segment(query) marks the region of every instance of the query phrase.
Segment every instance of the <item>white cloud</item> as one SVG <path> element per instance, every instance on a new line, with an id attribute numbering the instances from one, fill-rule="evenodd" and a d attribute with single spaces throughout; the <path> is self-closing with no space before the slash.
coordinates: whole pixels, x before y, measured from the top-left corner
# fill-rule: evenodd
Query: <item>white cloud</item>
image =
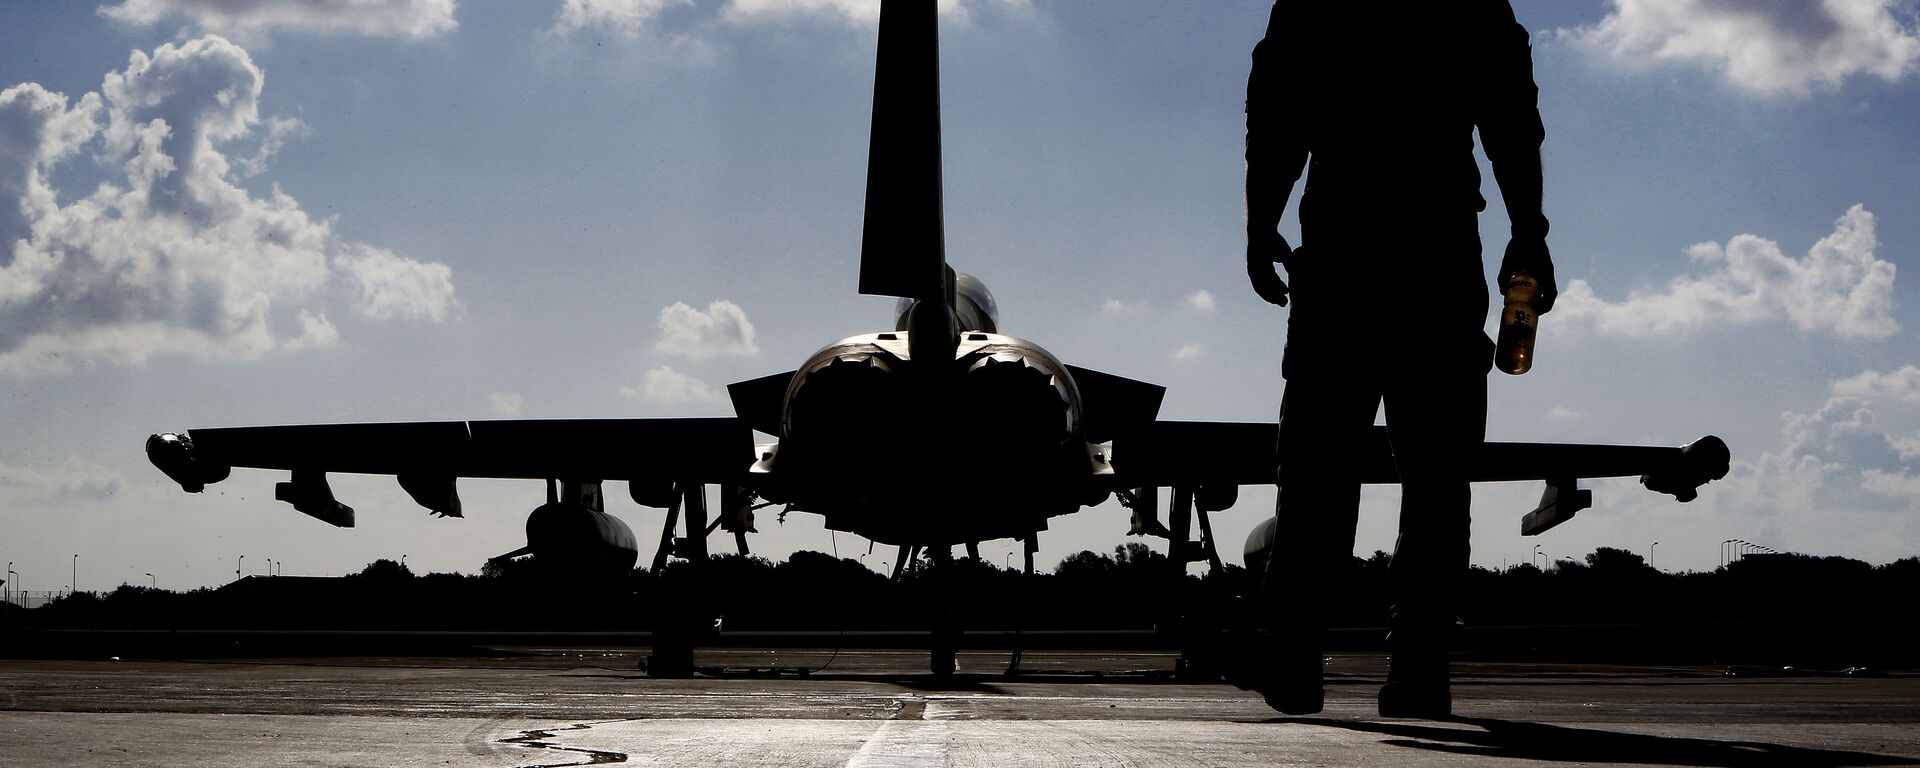
<path id="1" fill-rule="evenodd" d="M 1144 302 L 1127 302 L 1114 298 L 1108 298 L 1102 304 L 1100 311 L 1103 314 L 1113 315 L 1143 312 L 1149 311 L 1149 306 Z"/>
<path id="2" fill-rule="evenodd" d="M 523 413 L 524 398 L 520 393 L 500 392 L 489 393 L 488 398 L 491 411 L 497 415 L 508 417 L 518 417 Z"/>
<path id="3" fill-rule="evenodd" d="M 1838 393 L 1844 380 L 1833 382 L 1833 392 L 1813 410 L 1783 412 L 1778 442 L 1771 445 L 1733 443 L 1730 475 L 1701 489 L 1699 501 L 1681 507 L 1665 496 L 1643 491 L 1632 480 L 1596 481 L 1596 507 L 1605 510 L 1605 517 L 1594 517 L 1587 535 L 1600 534 L 1600 542 L 1637 539 L 1657 530 L 1656 537 L 1676 543 L 1690 539 L 1697 551 L 1715 540 L 1736 536 L 1784 551 L 1842 555 L 1880 562 L 1913 555 L 1912 542 L 1920 539 L 1920 434 L 1920 405 L 1895 399 L 1863 398 Z"/>
<path id="4" fill-rule="evenodd" d="M 1639 65 L 1653 63 L 1693 65 L 1715 72 L 1739 88 L 1761 94 L 1803 94 L 1815 87 L 1836 87 L 1849 77 L 1872 76 L 1891 82 L 1912 73 L 1920 59 L 1920 36 L 1895 12 L 1902 0 L 1612 0 L 1613 10 L 1597 24 L 1563 33 L 1619 61 Z"/>
<path id="5" fill-rule="evenodd" d="M 660 367 L 647 372 L 642 387 L 637 389 L 629 386 L 621 386 L 620 391 L 624 396 L 641 398 L 653 403 L 672 404 L 715 401 L 720 399 L 720 391 L 692 376 L 676 371 L 670 367 Z"/>
<path id="6" fill-rule="evenodd" d="M 669 8 L 693 6 L 691 0 L 566 0 L 556 16 L 554 27 L 549 32 L 562 35 L 576 31 L 590 29 L 630 36 L 637 34 L 658 15 Z"/>
<path id="7" fill-rule="evenodd" d="M 738 305 L 724 299 L 715 299 L 703 313 L 682 302 L 677 302 L 662 309 L 658 322 L 662 335 L 655 348 L 665 353 L 700 359 L 707 359 L 730 355 L 755 355 L 758 351 L 754 343 L 754 328 L 744 312 Z"/>
<path id="8" fill-rule="evenodd" d="M 1867 371 L 1852 377 L 1834 382 L 1832 388 L 1834 395 L 1866 399 L 1880 399 L 1893 400 L 1905 403 L 1920 403 L 1920 366 L 1906 365 L 1895 371 L 1887 373 Z"/>
<path id="9" fill-rule="evenodd" d="M 1555 405 L 1550 408 L 1546 415 L 1546 419 L 1550 422 L 1559 423 L 1577 422 L 1586 419 L 1586 414 L 1576 409 L 1561 405 Z"/>
<path id="10" fill-rule="evenodd" d="M 439 321 L 445 319 L 458 307 L 451 281 L 451 269 L 444 264 L 421 262 L 402 258 L 387 250 L 353 243 L 334 258 L 335 266 L 342 270 L 357 296 L 358 307 L 368 316 L 381 319 L 400 317 Z"/>
<path id="11" fill-rule="evenodd" d="M 298 317 L 300 333 L 285 343 L 285 349 L 293 351 L 331 346 L 338 341 L 338 329 L 323 315 L 316 315 L 306 310 L 301 310 Z"/>
<path id="12" fill-rule="evenodd" d="M 1203 345 L 1196 343 L 1188 343 L 1181 346 L 1173 352 L 1173 357 L 1177 360 L 1191 360 L 1199 358 L 1205 355 L 1207 350 Z"/>
<path id="13" fill-rule="evenodd" d="M 1722 506 L 1766 516 L 1783 515 L 1820 516 L 1836 512 L 1920 512 L 1920 406 L 1920 399 L 1897 387 L 1861 386 L 1862 382 L 1880 383 L 1909 379 L 1920 373 L 1914 366 L 1906 366 L 1892 375 L 1873 371 L 1833 382 L 1828 400 L 1811 413 L 1784 412 L 1781 446 L 1749 463 L 1737 461 Z"/>
<path id="14" fill-rule="evenodd" d="M 1834 232 L 1818 241 L 1804 258 L 1787 257 L 1776 243 L 1750 234 L 1736 235 L 1725 244 L 1703 243 L 1688 248 L 1688 258 L 1706 273 L 1676 278 L 1661 292 L 1635 292 L 1619 303 L 1600 298 L 1586 280 L 1573 280 L 1560 297 L 1552 317 L 1560 323 L 1590 327 L 1602 333 L 1638 337 L 1680 333 L 1715 325 L 1749 323 L 1783 316 L 1803 330 L 1829 332 L 1847 339 L 1885 339 L 1901 329 L 1892 316 L 1895 264 L 1876 258 L 1874 215 L 1856 204 L 1835 222 Z"/>
<path id="15" fill-rule="evenodd" d="M 298 118 L 279 116 L 269 118 L 265 121 L 266 132 L 255 152 L 251 157 L 235 159 L 235 163 L 240 166 L 243 175 L 254 176 L 264 173 L 270 160 L 290 139 L 307 137 L 310 133 L 310 128 Z"/>
<path id="16" fill-rule="evenodd" d="M 456 28 L 455 12 L 457 0 L 124 0 L 120 4 L 102 6 L 99 13 L 118 21 L 147 27 L 172 18 L 184 18 L 202 31 L 250 41 L 261 41 L 269 31 L 292 30 L 417 39 L 440 35 Z"/>
<path id="17" fill-rule="evenodd" d="M 101 500 L 116 494 L 121 489 L 122 479 L 119 473 L 105 467 L 89 464 L 76 457 L 70 456 L 60 465 L 44 470 L 0 464 L 0 498 L 12 501 L 61 501 L 79 498 Z"/>
<path id="18" fill-rule="evenodd" d="M 1183 304 L 1190 309 L 1202 312 L 1213 312 L 1216 307 L 1215 297 L 1208 290 L 1200 289 L 1189 295 L 1183 300 Z"/>
<path id="19" fill-rule="evenodd" d="M 562 36 L 579 31 L 591 30 L 633 37 L 657 23 L 662 15 L 678 9 L 700 9 L 690 0 L 565 0 L 549 33 Z M 818 19 L 836 20 L 855 25 L 872 26 L 878 21 L 880 0 L 727 0 L 706 23 L 738 25 L 779 23 L 797 20 Z M 976 11 L 1026 12 L 1032 10 L 1031 0 L 937 0 L 941 17 L 950 23 L 968 23 Z"/>
<path id="20" fill-rule="evenodd" d="M 443 319 L 455 308 L 448 267 L 408 260 L 369 246 L 341 241 L 276 185 L 261 198 L 235 184 L 233 164 L 222 149 L 262 134 L 258 105 L 265 77 L 243 48 L 215 35 L 131 53 L 126 69 L 105 75 L 101 90 L 72 102 L 31 82 L 0 91 L 0 329 L 0 373 L 58 373 L 92 363 L 137 365 L 160 353 L 202 359 L 253 359 L 277 349 L 304 349 L 334 344 L 339 334 L 324 312 L 329 303 L 354 306 L 367 316 Z M 50 168 L 87 146 L 110 180 L 86 195 L 65 195 L 47 179 Z M 268 127 L 255 157 L 262 166 L 274 142 L 293 129 Z"/>

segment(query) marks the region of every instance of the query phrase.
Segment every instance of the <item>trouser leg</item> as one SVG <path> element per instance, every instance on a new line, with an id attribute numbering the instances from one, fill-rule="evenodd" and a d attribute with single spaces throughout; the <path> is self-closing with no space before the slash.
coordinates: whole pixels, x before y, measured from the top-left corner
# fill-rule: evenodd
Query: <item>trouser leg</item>
<path id="1" fill-rule="evenodd" d="M 1426 366 L 1422 376 L 1390 387 L 1385 396 L 1388 426 L 1403 493 L 1398 536 L 1389 574 L 1394 594 L 1391 621 L 1394 648 L 1444 648 L 1444 635 L 1454 621 L 1458 593 L 1469 565 L 1470 513 L 1470 472 L 1484 441 L 1486 412 L 1486 376 L 1484 368 L 1453 362 Z"/>
<path id="2" fill-rule="evenodd" d="M 1261 590 L 1271 625 L 1281 643 L 1319 652 L 1327 623 L 1329 593 L 1335 590 L 1332 582 L 1350 570 L 1359 502 L 1359 469 L 1363 460 L 1363 448 L 1381 397 L 1367 382 L 1297 374 L 1288 384 L 1283 400 L 1279 432 L 1279 494 L 1276 509 L 1275 542 Z"/>

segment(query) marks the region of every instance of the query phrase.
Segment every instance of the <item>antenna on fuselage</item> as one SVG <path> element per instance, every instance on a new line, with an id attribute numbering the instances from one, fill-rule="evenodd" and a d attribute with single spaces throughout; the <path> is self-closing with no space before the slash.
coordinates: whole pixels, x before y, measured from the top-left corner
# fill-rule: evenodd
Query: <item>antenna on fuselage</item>
<path id="1" fill-rule="evenodd" d="M 864 294 L 904 297 L 917 302 L 909 314 L 909 349 L 913 359 L 951 359 L 960 334 L 953 307 L 955 277 L 945 262 L 939 84 L 938 19 L 936 0 L 881 0 L 859 291 Z"/>

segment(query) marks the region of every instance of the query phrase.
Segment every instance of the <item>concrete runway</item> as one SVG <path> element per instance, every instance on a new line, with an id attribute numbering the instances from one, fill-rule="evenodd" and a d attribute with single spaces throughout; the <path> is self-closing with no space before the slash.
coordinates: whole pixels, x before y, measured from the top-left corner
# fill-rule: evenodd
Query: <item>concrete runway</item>
<path id="1" fill-rule="evenodd" d="M 962 674 L 944 684 L 914 673 L 926 663 L 923 651 L 705 651 L 699 663 L 738 668 L 783 666 L 820 668 L 808 677 L 653 680 L 638 674 L 634 649 L 519 649 L 501 658 L 190 661 L 0 661 L 0 766 L 549 766 L 598 764 L 787 766 L 1326 765 L 1558 765 L 1815 766 L 1920 764 L 1920 676 L 1846 677 L 1723 674 L 1725 669 L 1456 663 L 1456 721 L 1380 720 L 1373 703 L 1386 663 L 1377 655 L 1339 655 L 1330 660 L 1327 712 L 1308 718 L 1279 717 L 1256 697 L 1223 685 L 1186 685 L 1138 670 L 1170 670 L 1172 658 L 1155 654 L 1027 653 L 1021 677 L 1002 676 L 1006 654 L 962 654 Z"/>

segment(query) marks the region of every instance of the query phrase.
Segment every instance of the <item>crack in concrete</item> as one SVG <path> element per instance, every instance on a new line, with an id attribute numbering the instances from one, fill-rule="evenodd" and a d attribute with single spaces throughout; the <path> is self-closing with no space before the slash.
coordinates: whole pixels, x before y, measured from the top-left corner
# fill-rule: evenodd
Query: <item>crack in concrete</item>
<path id="1" fill-rule="evenodd" d="M 498 740 L 498 743 L 528 748 L 577 753 L 589 757 L 588 762 L 542 764 L 522 768 L 567 768 L 571 766 L 596 765 L 627 762 L 627 753 L 563 746 L 549 742 L 559 732 L 585 730 L 607 722 L 627 722 L 627 720 L 616 720 L 599 723 L 577 723 L 563 727 L 553 727 L 521 731 L 519 736 Z"/>

